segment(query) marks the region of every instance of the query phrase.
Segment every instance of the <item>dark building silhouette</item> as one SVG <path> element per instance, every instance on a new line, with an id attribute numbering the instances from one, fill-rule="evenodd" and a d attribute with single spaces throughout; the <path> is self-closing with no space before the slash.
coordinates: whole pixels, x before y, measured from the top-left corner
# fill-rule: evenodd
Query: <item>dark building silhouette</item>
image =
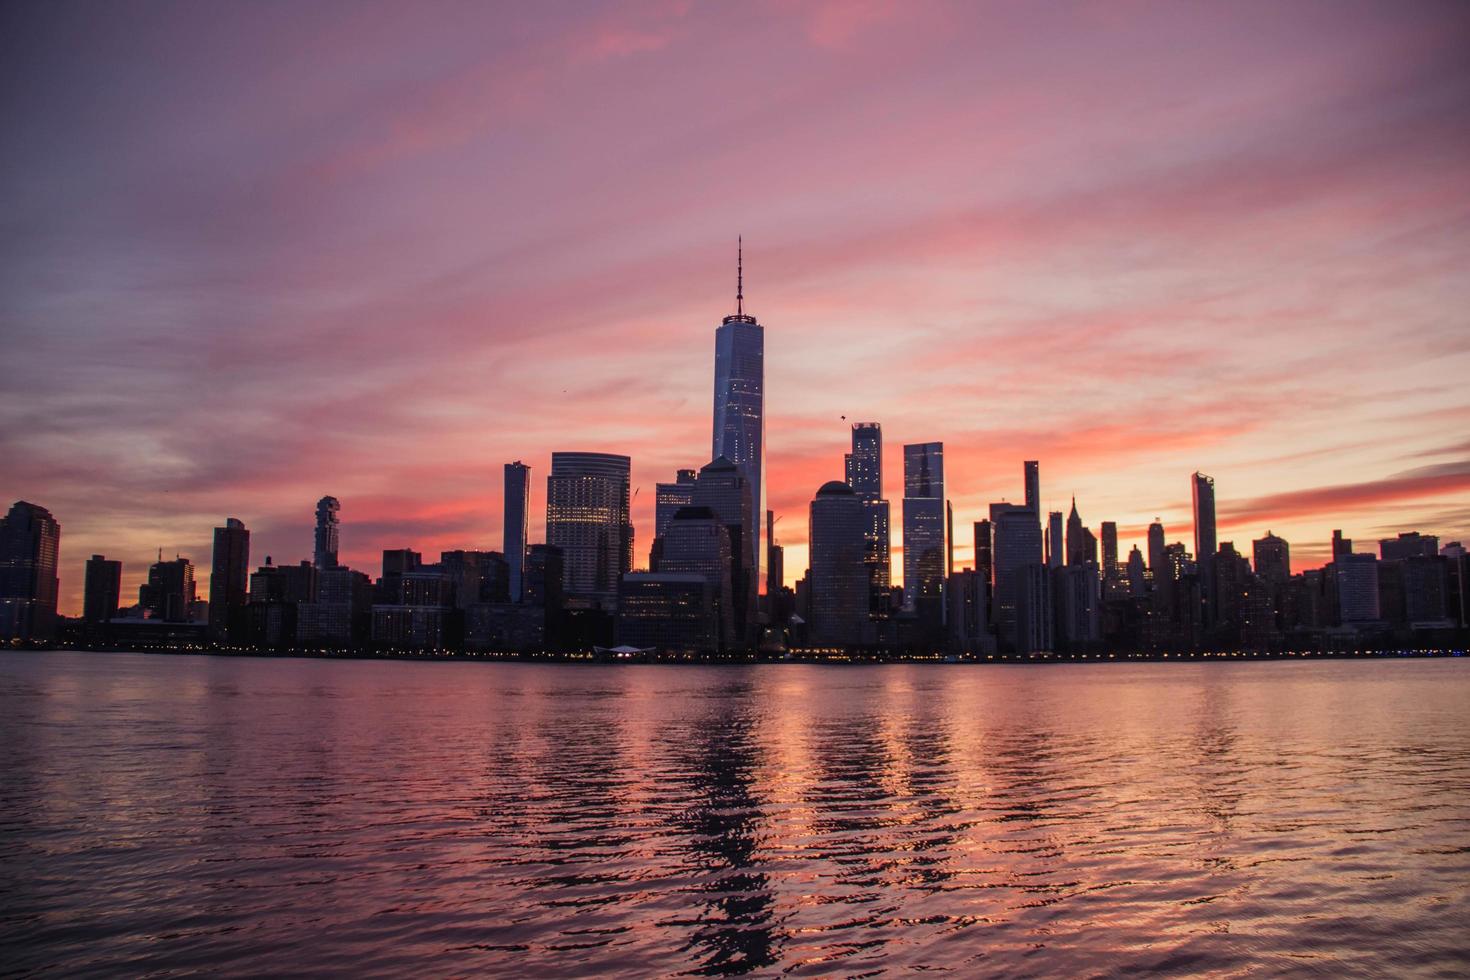
<path id="1" fill-rule="evenodd" d="M 632 569 L 633 529 L 630 520 L 630 458 L 624 455 L 584 452 L 553 452 L 551 472 L 548 476 L 546 542 L 561 549 L 564 565 L 564 586 L 566 598 L 601 604 L 611 610 L 615 605 L 619 577 Z"/>
<path id="2" fill-rule="evenodd" d="M 905 493 L 903 501 L 904 605 L 924 620 L 936 625 L 942 622 L 943 592 L 947 558 L 950 551 L 946 539 L 946 523 L 943 443 L 908 444 L 904 448 Z"/>
<path id="3" fill-rule="evenodd" d="M 1024 505 L 1039 517 L 1041 512 L 1040 507 L 1039 476 L 1039 461 L 1029 460 L 1023 463 L 1024 483 Z"/>
<path id="4" fill-rule="evenodd" d="M 704 574 L 692 573 L 657 572 L 625 574 L 620 581 L 616 637 L 619 644 L 644 649 L 698 654 L 715 652 L 721 648 L 718 632 L 718 615 L 714 608 L 709 579 Z"/>
<path id="5" fill-rule="evenodd" d="M 177 623 L 189 622 L 196 594 L 193 564 L 187 559 L 178 557 L 169 561 L 160 560 L 150 566 L 147 582 L 139 589 L 139 604 L 148 618 Z"/>
<path id="6" fill-rule="evenodd" d="M 1149 525 L 1147 533 L 1148 561 L 1148 569 L 1156 583 L 1166 574 L 1165 557 L 1166 538 L 1164 526 L 1157 519 Z"/>
<path id="7" fill-rule="evenodd" d="M 245 608 L 249 600 L 249 531 L 238 518 L 228 518 L 224 526 L 214 528 L 210 583 L 209 637 L 218 644 L 242 640 L 245 621 Z M 321 510 L 320 504 L 317 511 L 320 518 Z"/>
<path id="8" fill-rule="evenodd" d="M 1066 554 L 1064 540 L 1064 514 L 1058 510 L 1049 513 L 1045 537 L 1046 563 L 1048 567 L 1055 568 L 1066 564 Z"/>
<path id="9" fill-rule="evenodd" d="M 747 546 L 753 532 L 747 522 L 753 489 L 741 470 L 730 460 L 720 456 L 701 468 L 694 484 L 692 498 L 694 506 L 706 508 L 725 527 L 729 541 L 731 604 L 724 607 L 728 612 L 733 635 L 731 642 L 744 646 L 753 645 L 755 638 L 757 595 L 756 570 L 748 561 L 750 550 Z M 683 571 L 687 569 L 671 567 L 666 560 L 661 559 L 660 570 Z"/>
<path id="10" fill-rule="evenodd" d="M 985 519 L 974 523 L 973 529 L 974 537 L 973 549 L 976 573 L 979 577 L 986 594 L 987 616 L 993 621 L 993 553 L 993 537 L 991 520 Z"/>
<path id="11" fill-rule="evenodd" d="M 830 481 L 819 489 L 810 507 L 810 548 L 808 642 L 817 646 L 853 646 L 868 642 L 870 597 L 869 578 L 866 562 L 866 524 L 862 499 L 844 482 Z"/>
<path id="12" fill-rule="evenodd" d="M 1439 553 L 1439 542 L 1437 536 L 1429 535 L 1422 535 L 1418 532 L 1405 532 L 1399 534 L 1396 538 L 1380 540 L 1380 560 L 1389 561 L 1414 557 L 1437 557 Z"/>
<path id="13" fill-rule="evenodd" d="M 115 560 L 109 560 L 101 555 L 93 555 L 85 564 L 83 619 L 87 624 L 104 624 L 118 615 L 121 593 L 122 562 Z"/>
<path id="14" fill-rule="evenodd" d="M 530 477 L 531 468 L 518 460 L 504 465 L 503 540 L 504 556 L 507 568 L 509 602 L 516 603 L 522 602 L 524 589 L 523 582 L 528 536 Z"/>
<path id="15" fill-rule="evenodd" d="M 891 585 L 891 559 L 890 504 L 883 496 L 881 424 L 874 422 L 859 422 L 852 426 L 852 451 L 845 456 L 846 480 L 863 503 L 865 530 L 865 559 L 869 580 L 869 614 L 876 618 L 887 617 L 890 608 L 889 592 Z"/>
<path id="16" fill-rule="evenodd" d="M 726 502 L 726 511 L 735 518 L 735 524 L 726 523 L 725 516 L 709 506 L 695 505 L 679 508 L 666 528 L 659 575 L 697 575 L 705 581 L 707 599 L 701 607 L 710 618 L 698 631 L 706 649 L 724 652 L 737 644 L 744 645 L 741 631 L 745 625 L 746 594 L 734 581 L 744 553 L 735 549 L 744 504 L 743 495 L 734 500 Z M 728 473 L 743 484 L 743 478 L 730 466 Z M 652 589 L 646 582 L 639 589 Z"/>
<path id="17" fill-rule="evenodd" d="M 0 641 L 50 643 L 56 635 L 59 584 L 58 573 L 60 527 L 47 508 L 24 501 L 17 501 L 0 521 Z"/>
<path id="18" fill-rule="evenodd" d="M 340 504 L 336 497 L 324 496 L 317 502 L 314 547 L 314 565 L 318 570 L 338 567 L 339 537 L 339 520 Z"/>

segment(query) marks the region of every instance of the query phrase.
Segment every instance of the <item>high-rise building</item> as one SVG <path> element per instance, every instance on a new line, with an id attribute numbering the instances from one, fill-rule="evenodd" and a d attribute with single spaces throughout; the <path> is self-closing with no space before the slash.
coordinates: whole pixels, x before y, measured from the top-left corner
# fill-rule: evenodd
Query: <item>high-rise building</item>
<path id="1" fill-rule="evenodd" d="M 85 565 L 83 621 L 90 624 L 104 623 L 117 616 L 120 602 L 120 595 L 122 563 L 116 560 L 109 560 L 101 555 L 92 555 Z"/>
<path id="2" fill-rule="evenodd" d="M 918 610 L 922 601 L 942 602 L 947 555 L 943 455 L 943 443 L 906 444 L 904 451 L 905 494 L 903 500 L 904 606 Z"/>
<path id="3" fill-rule="evenodd" d="M 210 582 L 209 630 L 212 641 L 219 643 L 241 639 L 244 626 L 244 609 L 249 599 L 249 531 L 238 518 L 228 518 L 225 525 L 214 529 Z M 318 504 L 317 544 L 322 545 L 322 507 Z M 335 568 L 335 543 L 330 558 Z M 334 524 L 331 529 L 334 544 L 336 529 Z M 330 500 L 335 505 L 334 498 L 323 498 L 323 503 Z M 335 522 L 335 509 L 329 514 Z M 318 559 L 323 558 L 319 549 Z"/>
<path id="4" fill-rule="evenodd" d="M 45 507 L 18 500 L 0 522 L 0 641 L 11 640 L 48 642 L 54 639 L 56 630 L 58 591 L 59 524 Z"/>
<path id="5" fill-rule="evenodd" d="M 1422 535 L 1418 532 L 1404 532 L 1393 538 L 1380 540 L 1380 560 L 1387 561 L 1415 557 L 1436 557 L 1439 552 L 1439 538 L 1433 535 Z"/>
<path id="6" fill-rule="evenodd" d="M 847 483 L 830 481 L 819 489 L 810 507 L 809 641 L 816 646 L 845 646 L 862 644 L 868 640 L 870 598 L 868 574 L 865 567 L 866 535 L 862 501 Z"/>
<path id="7" fill-rule="evenodd" d="M 764 471 L 764 410 L 763 327 L 743 310 L 743 251 L 737 246 L 737 311 L 725 317 L 716 332 L 712 459 L 727 458 L 738 467 L 751 487 L 751 501 L 745 526 L 753 532 L 743 546 L 750 554 L 747 566 L 758 581 L 761 562 L 762 538 L 760 517 L 766 510 Z"/>
<path id="8" fill-rule="evenodd" d="M 1059 511 L 1049 512 L 1047 531 L 1045 544 L 1048 567 L 1055 568 L 1065 564 L 1065 552 L 1063 530 L 1064 514 Z"/>
<path id="9" fill-rule="evenodd" d="M 767 594 L 773 596 L 780 592 L 784 585 L 784 548 L 775 542 L 774 527 L 776 519 L 772 510 L 766 510 L 767 567 Z"/>
<path id="10" fill-rule="evenodd" d="M 993 574 L 992 523 L 986 519 L 974 523 L 974 551 L 975 569 L 986 589 L 987 615 L 990 615 L 989 606 L 993 596 Z"/>
<path id="11" fill-rule="evenodd" d="M 605 600 L 611 606 L 616 600 L 619 577 L 632 568 L 633 529 L 630 520 L 630 458 L 624 455 L 584 452 L 554 452 L 548 478 L 546 531 L 548 544 L 560 548 L 563 554 L 565 594 L 571 598 Z"/>
<path id="12" fill-rule="evenodd" d="M 1102 575 L 1103 597 L 1111 601 L 1125 597 L 1129 591 L 1118 556 L 1118 535 L 1116 522 L 1106 521 L 1101 523 Z"/>
<path id="13" fill-rule="evenodd" d="M 1345 555 L 1353 554 L 1352 540 L 1343 537 L 1341 530 L 1335 529 L 1332 533 L 1332 557 L 1334 560 Z"/>
<path id="14" fill-rule="evenodd" d="M 1218 602 L 1214 566 L 1218 549 L 1216 523 L 1215 485 L 1212 478 L 1196 471 L 1192 476 L 1195 554 L 1199 575 L 1203 620 L 1207 628 L 1215 624 Z"/>
<path id="15" fill-rule="evenodd" d="M 1148 578 L 1143 555 L 1139 548 L 1135 545 L 1130 551 L 1126 566 L 1126 572 L 1129 594 L 1134 597 L 1141 597 L 1147 592 Z"/>
<path id="16" fill-rule="evenodd" d="M 706 582 L 706 612 L 709 617 L 698 631 L 708 649 L 723 651 L 734 645 L 744 624 L 743 612 L 737 613 L 737 596 L 741 596 L 732 575 L 732 568 L 740 564 L 732 549 L 731 526 L 709 506 L 691 505 L 678 510 L 666 527 L 659 575 L 698 575 Z M 642 592 L 641 586 L 624 596 Z"/>
<path id="17" fill-rule="evenodd" d="M 994 583 L 992 613 L 999 645 L 1004 652 L 1033 652 L 1049 648 L 1051 615 L 1043 605 L 1049 600 L 1050 589 L 1042 559 L 1042 535 L 1037 515 L 1025 506 L 1007 503 L 991 503 L 990 522 L 992 529 L 992 559 Z M 1023 599 L 1029 604 L 1021 611 Z M 1030 571 L 1033 567 L 1038 574 L 1033 577 Z"/>
<path id="18" fill-rule="evenodd" d="M 1268 531 L 1264 538 L 1253 540 L 1253 562 L 1255 574 L 1267 582 L 1279 585 L 1285 584 L 1291 578 L 1289 546 L 1285 540 Z"/>
<path id="19" fill-rule="evenodd" d="M 845 456 L 847 482 L 863 503 L 866 545 L 864 562 L 868 573 L 871 616 L 882 617 L 888 614 L 891 582 L 890 541 L 890 504 L 883 496 L 882 461 L 882 435 L 880 423 L 860 422 L 852 426 L 852 451 Z"/>
<path id="20" fill-rule="evenodd" d="M 1077 507 L 1075 497 L 1073 497 L 1071 508 L 1067 521 L 1067 565 L 1082 565 L 1088 561 L 1088 546 L 1087 539 L 1089 535 L 1088 529 L 1082 523 Z"/>
<path id="21" fill-rule="evenodd" d="M 1024 502 L 1026 507 L 1039 517 L 1040 513 L 1039 476 L 1039 461 L 1030 460 L 1023 463 L 1025 494 Z"/>
<path id="22" fill-rule="evenodd" d="M 847 482 L 862 500 L 877 500 L 883 498 L 882 473 L 882 437 L 881 424 L 874 422 L 860 422 L 852 425 L 851 438 L 852 452 L 845 457 Z"/>
<path id="23" fill-rule="evenodd" d="M 694 506 L 707 508 L 725 528 L 729 542 L 731 602 L 724 607 L 732 625 L 734 642 L 745 646 L 753 642 L 757 596 L 756 569 L 750 562 L 749 540 L 756 535 L 749 522 L 752 488 L 740 469 L 730 459 L 719 457 L 701 468 L 694 484 L 692 498 Z M 661 559 L 660 570 L 665 570 Z"/>
<path id="24" fill-rule="evenodd" d="M 187 559 L 180 557 L 166 562 L 160 557 L 159 561 L 150 566 L 147 583 L 140 587 L 139 604 L 150 617 L 168 622 L 188 622 L 196 595 L 193 564 Z"/>
<path id="25" fill-rule="evenodd" d="M 1162 580 L 1166 575 L 1165 562 L 1165 529 L 1161 522 L 1157 519 L 1149 525 L 1147 534 L 1148 556 L 1148 568 L 1156 583 Z"/>
<path id="26" fill-rule="evenodd" d="M 523 583 L 528 533 L 530 467 L 518 460 L 504 465 L 503 542 L 503 552 L 507 565 L 509 602 L 521 603 L 523 595 Z"/>
<path id="27" fill-rule="evenodd" d="M 1342 625 L 1358 625 L 1376 622 L 1380 617 L 1378 569 L 1378 562 L 1374 555 L 1349 553 L 1338 556 L 1332 564 L 1337 592 L 1338 621 Z"/>
<path id="28" fill-rule="evenodd" d="M 697 469 L 683 468 L 676 471 L 676 481 L 672 483 L 655 483 L 655 524 L 653 540 L 650 545 L 649 562 L 650 571 L 658 571 L 663 536 L 673 516 L 680 508 L 692 505 Z"/>
<path id="29" fill-rule="evenodd" d="M 1214 479 L 1196 471 L 1192 476 L 1195 556 L 1202 564 L 1217 553 L 1215 490 Z"/>
<path id="30" fill-rule="evenodd" d="M 318 569 L 338 568 L 339 536 L 339 518 L 340 504 L 336 497 L 325 496 L 317 502 L 316 511 L 314 566 Z"/>

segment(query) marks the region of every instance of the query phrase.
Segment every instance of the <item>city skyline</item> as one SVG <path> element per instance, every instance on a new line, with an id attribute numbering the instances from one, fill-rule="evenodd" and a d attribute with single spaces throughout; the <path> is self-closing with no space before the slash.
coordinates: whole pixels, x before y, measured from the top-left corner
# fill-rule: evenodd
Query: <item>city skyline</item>
<path id="1" fill-rule="evenodd" d="M 1041 514 L 1068 510 L 1074 492 L 1092 528 L 1116 520 L 1121 559 L 1159 516 L 1171 541 L 1192 542 L 1190 472 L 1218 481 L 1217 537 L 1241 549 L 1270 530 L 1290 542 L 1294 569 L 1328 561 L 1332 528 L 1371 541 L 1414 527 L 1450 540 L 1470 537 L 1467 242 L 1470 238 L 1467 25 L 1452 8 L 1306 5 L 1095 12 L 1078 25 L 1054 14 L 935 4 L 924 19 L 889 6 L 794 5 L 762 19 L 720 8 L 599 8 L 579 19 L 526 14 L 492 52 L 453 42 L 465 30 L 399 11 L 372 20 L 323 4 L 281 31 L 271 10 L 221 21 L 189 6 L 76 12 L 31 7 L 17 13 L 35 43 L 13 55 L 18 81 L 5 96 L 10 140 L 0 315 L 10 356 L 0 366 L 0 497 L 45 505 L 61 524 L 62 612 L 80 613 L 84 562 L 92 553 L 123 561 L 123 595 L 133 594 L 158 550 L 208 566 L 212 529 L 237 516 L 252 530 L 252 554 L 310 558 L 314 500 L 342 500 L 342 563 L 372 569 L 384 549 L 501 548 L 503 464 L 522 459 L 532 470 L 528 542 L 545 541 L 543 482 L 554 450 L 630 455 L 635 567 L 646 563 L 657 483 L 708 463 L 711 329 L 732 311 L 733 239 L 745 236 L 745 303 L 765 327 L 765 490 L 791 584 L 807 566 L 807 510 L 818 487 L 841 478 L 853 420 L 881 422 L 888 448 L 882 495 L 893 504 L 892 581 L 902 581 L 900 446 L 942 440 L 956 528 L 984 519 L 991 501 L 1022 501 L 1017 462 L 1041 460 Z M 761 72 L 701 72 L 714 57 L 755 52 Z M 319 35 L 331 27 L 336 82 L 321 80 Z M 954 534 L 956 569 L 973 564 L 969 533 Z"/>

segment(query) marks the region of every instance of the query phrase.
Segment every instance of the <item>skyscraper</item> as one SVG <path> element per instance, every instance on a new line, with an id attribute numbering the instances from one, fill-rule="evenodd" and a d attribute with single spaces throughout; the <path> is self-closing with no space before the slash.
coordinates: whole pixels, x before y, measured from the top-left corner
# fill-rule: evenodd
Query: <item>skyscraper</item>
<path id="1" fill-rule="evenodd" d="M 1065 552 L 1063 532 L 1063 526 L 1064 514 L 1059 511 L 1053 511 L 1048 514 L 1048 525 L 1046 537 L 1047 565 L 1052 568 L 1059 567 L 1065 564 Z"/>
<path id="2" fill-rule="evenodd" d="M 522 601 L 525 560 L 527 547 L 530 467 L 518 460 L 504 465 L 503 550 L 508 569 L 509 601 L 516 604 Z"/>
<path id="3" fill-rule="evenodd" d="M 1214 625 L 1217 605 L 1215 591 L 1214 559 L 1218 549 L 1216 529 L 1215 491 L 1213 478 L 1197 472 L 1192 476 L 1195 554 L 1199 573 L 1201 600 L 1203 606 L 1204 622 L 1207 627 Z"/>
<path id="4" fill-rule="evenodd" d="M 1039 462 L 1034 460 L 1024 461 L 1025 506 L 1039 517 L 1040 513 L 1039 490 Z"/>
<path id="5" fill-rule="evenodd" d="M 868 575 L 870 613 L 875 616 L 886 616 L 890 605 L 889 593 L 891 585 L 890 540 L 890 504 L 883 496 L 882 463 L 882 435 L 880 423 L 860 422 L 852 426 L 852 451 L 845 457 L 847 481 L 862 502 L 865 528 L 865 563 Z"/>
<path id="6" fill-rule="evenodd" d="M 340 504 L 336 497 L 325 496 L 317 502 L 316 515 L 314 565 L 318 570 L 338 567 L 339 535 L 339 518 Z"/>
<path id="7" fill-rule="evenodd" d="M 712 459 L 727 458 L 739 468 L 751 487 L 751 502 L 746 524 L 753 532 L 743 546 L 750 554 L 749 569 L 757 581 L 761 564 L 762 534 L 760 517 L 765 511 L 766 496 L 763 467 L 764 453 L 764 411 L 763 328 L 756 319 L 743 311 L 743 252 L 738 245 L 737 262 L 737 312 L 725 317 L 716 332 Z"/>
<path id="8" fill-rule="evenodd" d="M 674 515 L 665 531 L 659 575 L 698 575 L 705 581 L 710 602 L 707 612 L 710 618 L 700 631 L 711 649 L 726 650 L 739 639 L 739 631 L 743 626 L 743 613 L 737 613 L 736 605 L 741 601 L 732 574 L 732 566 L 739 562 L 732 554 L 731 527 L 709 506 L 694 505 L 681 508 Z"/>
<path id="9" fill-rule="evenodd" d="M 1025 506 L 1007 503 L 991 503 L 990 522 L 992 529 L 992 558 L 994 581 L 992 614 L 1001 648 L 1008 652 L 1032 652 L 1050 648 L 1049 580 L 1042 562 L 1041 530 L 1036 514 Z"/>
<path id="10" fill-rule="evenodd" d="M 210 582 L 209 633 L 214 642 L 242 641 L 245 622 L 244 609 L 249 599 L 249 532 L 238 518 L 228 518 L 225 525 L 214 529 Z M 318 560 L 322 557 L 320 550 L 322 539 L 320 520 L 323 508 L 319 503 L 317 541 L 319 547 Z M 322 499 L 335 505 L 336 501 L 329 497 Z M 333 550 L 333 565 L 328 567 L 335 567 L 335 550 Z M 330 515 L 335 521 L 335 509 Z M 334 525 L 331 530 L 334 537 L 336 529 Z"/>
<path id="11" fill-rule="evenodd" d="M 1218 550 L 1216 528 L 1215 488 L 1213 479 L 1197 471 L 1192 478 L 1193 492 L 1194 538 L 1196 560 L 1203 565 L 1209 557 L 1215 555 Z"/>
<path id="12" fill-rule="evenodd" d="M 943 456 L 943 443 L 908 444 L 904 448 L 905 492 L 903 502 L 904 600 L 906 607 L 918 609 L 923 599 L 942 603 L 947 554 Z"/>
<path id="13" fill-rule="evenodd" d="M 196 588 L 193 565 L 189 560 L 181 557 L 165 562 L 162 558 L 150 567 L 147 583 L 139 588 L 139 603 L 152 618 L 170 622 L 185 622 L 189 620 L 190 612 L 196 596 Z"/>
<path id="14" fill-rule="evenodd" d="M 749 523 L 752 488 L 740 469 L 730 459 L 719 457 L 702 467 L 693 485 L 692 502 L 694 506 L 707 508 L 725 528 L 728 536 L 731 567 L 729 571 L 732 591 L 732 604 L 727 606 L 733 626 L 735 641 L 744 644 L 752 641 L 758 591 L 755 567 L 751 564 L 748 543 L 756 533 Z M 665 570 L 661 559 L 660 570 Z"/>
<path id="15" fill-rule="evenodd" d="M 58 523 L 45 507 L 18 500 L 0 522 L 0 640 L 48 642 L 55 638 L 59 584 L 57 575 L 60 531 Z"/>
<path id="16" fill-rule="evenodd" d="M 1265 537 L 1253 541 L 1253 557 L 1255 574 L 1267 581 L 1277 584 L 1285 584 L 1291 577 L 1289 546 L 1285 540 L 1268 531 Z"/>
<path id="17" fill-rule="evenodd" d="M 619 576 L 632 568 L 633 529 L 630 520 L 630 457 L 622 455 L 585 452 L 553 452 L 547 492 L 547 543 L 562 550 L 565 593 L 568 597 L 616 602 Z"/>
<path id="18" fill-rule="evenodd" d="M 986 591 L 987 607 L 987 616 L 993 616 L 993 611 L 988 607 L 993 596 L 993 570 L 992 525 L 990 520 L 986 519 L 974 523 L 974 553 L 975 569 L 981 580 Z"/>
<path id="19" fill-rule="evenodd" d="M 92 555 L 85 565 L 83 621 L 90 624 L 105 623 L 117 615 L 119 609 L 122 562 L 110 560 L 101 555 Z"/>
<path id="20" fill-rule="evenodd" d="M 1166 573 L 1165 564 L 1166 560 L 1165 549 L 1166 545 L 1165 536 L 1165 528 L 1157 519 L 1149 525 L 1147 534 L 1148 556 L 1148 568 L 1156 584 L 1164 579 Z"/>
<path id="21" fill-rule="evenodd" d="M 870 599 L 868 574 L 865 567 L 866 531 L 862 501 L 846 483 L 831 480 L 820 488 L 810 506 L 809 636 L 812 643 L 821 646 L 857 645 L 867 641 Z"/>

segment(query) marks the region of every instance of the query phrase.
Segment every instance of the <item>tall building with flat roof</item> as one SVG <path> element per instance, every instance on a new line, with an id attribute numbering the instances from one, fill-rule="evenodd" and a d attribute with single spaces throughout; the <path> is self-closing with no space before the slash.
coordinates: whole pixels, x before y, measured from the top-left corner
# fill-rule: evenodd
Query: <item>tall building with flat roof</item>
<path id="1" fill-rule="evenodd" d="M 48 642 L 55 638 L 59 587 L 58 569 L 60 525 L 46 508 L 24 501 L 17 501 L 0 521 L 0 640 Z"/>
<path id="2" fill-rule="evenodd" d="M 948 554 L 946 509 L 944 491 L 944 455 L 942 442 L 904 445 L 905 494 L 903 500 L 904 601 L 906 607 L 917 609 L 923 599 L 942 602 Z"/>
<path id="3" fill-rule="evenodd" d="M 859 422 L 852 426 L 852 451 L 845 456 L 846 481 L 863 503 L 865 532 L 865 558 L 869 580 L 870 614 L 880 617 L 886 616 L 890 605 L 891 561 L 890 504 L 883 496 L 882 461 L 882 429 L 878 422 Z"/>
<path id="4" fill-rule="evenodd" d="M 503 552 L 507 565 L 509 601 L 516 604 L 522 601 L 524 572 L 527 547 L 530 476 L 531 468 L 518 460 L 504 465 L 503 538 Z"/>
<path id="5" fill-rule="evenodd" d="M 122 562 L 115 560 L 108 560 L 102 555 L 92 555 L 85 567 L 83 621 L 90 624 L 104 623 L 117 616 L 120 603 Z"/>
<path id="6" fill-rule="evenodd" d="M 1289 545 L 1285 540 L 1268 531 L 1264 538 L 1253 540 L 1253 564 L 1255 574 L 1266 581 L 1278 584 L 1285 584 L 1291 578 Z"/>
<path id="7" fill-rule="evenodd" d="M 869 578 L 865 567 L 866 537 L 863 502 L 846 482 L 830 481 L 819 489 L 810 506 L 809 641 L 817 646 L 850 646 L 862 644 L 867 640 L 870 604 Z"/>
<path id="8" fill-rule="evenodd" d="M 1194 531 L 1194 550 L 1197 561 L 1202 563 L 1218 552 L 1216 521 L 1215 486 L 1213 478 L 1197 472 L 1192 475 Z"/>
<path id="9" fill-rule="evenodd" d="M 743 252 L 738 243 L 736 312 L 725 317 L 716 332 L 713 423 L 711 460 L 726 457 L 737 466 L 751 487 L 751 499 L 746 524 L 753 531 L 743 546 L 750 554 L 748 566 L 757 581 L 762 561 L 763 536 L 760 518 L 767 508 L 763 466 L 765 425 L 764 380 L 764 330 L 756 319 L 743 311 Z"/>
<path id="10" fill-rule="evenodd" d="M 244 610 L 249 598 L 249 531 L 238 518 L 228 518 L 223 526 L 214 529 L 210 582 L 209 633 L 215 643 L 241 639 L 245 625 Z M 319 504 L 318 543 L 321 544 L 320 523 L 321 508 Z M 331 567 L 336 567 L 333 549 Z"/>
<path id="11" fill-rule="evenodd" d="M 630 457 L 623 455 L 589 452 L 553 452 L 548 480 L 546 533 L 548 543 L 562 551 L 565 596 L 575 598 L 616 601 L 619 577 L 632 569 L 633 530 L 630 518 Z"/>
<path id="12" fill-rule="evenodd" d="M 1023 463 L 1025 494 L 1025 506 L 1039 516 L 1040 512 L 1039 485 L 1039 461 L 1029 460 Z"/>

